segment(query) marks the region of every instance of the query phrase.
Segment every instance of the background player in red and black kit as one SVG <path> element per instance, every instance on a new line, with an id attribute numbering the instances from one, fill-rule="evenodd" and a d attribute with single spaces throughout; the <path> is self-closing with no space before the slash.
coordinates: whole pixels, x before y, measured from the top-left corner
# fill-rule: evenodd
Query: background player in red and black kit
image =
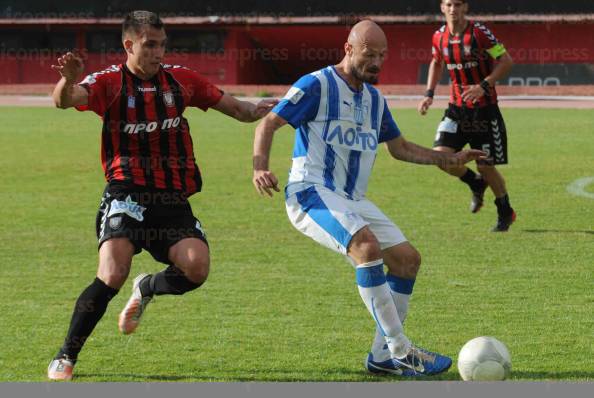
<path id="1" fill-rule="evenodd" d="M 52 94 L 56 105 L 61 108 L 75 107 L 80 110 L 92 110 L 103 119 L 101 160 L 108 183 L 101 201 L 96 224 L 99 247 L 99 263 L 97 277 L 78 298 L 64 344 L 48 368 L 48 378 L 59 380 L 71 380 L 74 365 L 84 343 L 105 312 L 108 304 L 127 279 L 133 256 L 145 248 L 157 261 L 168 264 L 166 269 L 154 275 L 140 274 L 134 281 L 132 294 L 120 315 L 118 325 L 121 332 L 128 334 L 134 331 L 146 306 L 154 295 L 180 295 L 197 288 L 205 282 L 209 271 L 209 249 L 200 223 L 193 213 L 187 198 L 201 189 L 201 175 L 195 160 L 188 122 L 182 115 L 186 107 L 213 108 L 240 121 L 251 122 L 264 117 L 278 101 L 265 100 L 256 105 L 236 99 L 224 93 L 195 72 L 183 67 L 162 64 L 167 37 L 162 22 L 156 14 L 146 11 L 134 11 L 127 16 L 123 24 L 122 38 L 127 57 L 127 62 L 87 76 L 79 85 L 75 83 L 84 70 L 81 58 L 71 52 L 58 59 L 58 65 L 51 66 L 63 76 Z"/>
<path id="2" fill-rule="evenodd" d="M 509 73 L 513 65 L 513 60 L 489 29 L 480 23 L 467 20 L 468 5 L 466 0 L 441 0 L 441 10 L 446 18 L 446 24 L 433 35 L 433 59 L 430 65 L 426 95 L 417 108 L 423 116 L 432 104 L 435 88 L 441 77 L 445 64 L 452 80 L 450 103 L 438 128 L 434 149 L 439 151 L 458 152 L 468 143 L 472 148 L 482 150 L 488 154 L 489 161 L 477 161 L 478 175 L 466 166 L 440 166 L 443 170 L 465 182 L 472 190 L 471 211 L 476 214 L 483 205 L 483 197 L 488 184 L 494 193 L 498 214 L 498 222 L 492 230 L 496 232 L 507 231 L 515 219 L 515 213 L 511 206 L 504 179 L 494 166 L 508 163 L 506 128 L 497 103 L 495 83 Z"/>

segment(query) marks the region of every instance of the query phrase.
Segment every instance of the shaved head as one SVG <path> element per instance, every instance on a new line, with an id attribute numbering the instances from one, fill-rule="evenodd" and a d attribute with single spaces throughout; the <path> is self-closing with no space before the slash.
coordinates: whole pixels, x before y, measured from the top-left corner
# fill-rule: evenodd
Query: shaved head
<path id="1" fill-rule="evenodd" d="M 353 79 L 354 83 L 358 85 L 365 83 L 376 84 L 379 78 L 379 74 L 387 52 L 387 39 L 385 34 L 378 24 L 370 20 L 363 20 L 354 25 L 351 29 L 345 47 L 345 57 L 340 65 L 344 70 L 348 77 Z"/>
<path id="2" fill-rule="evenodd" d="M 361 46 L 380 47 L 387 47 L 387 39 L 384 32 L 376 23 L 370 20 L 364 20 L 352 26 L 348 39 L 348 43 L 354 46 L 363 45 Z"/>

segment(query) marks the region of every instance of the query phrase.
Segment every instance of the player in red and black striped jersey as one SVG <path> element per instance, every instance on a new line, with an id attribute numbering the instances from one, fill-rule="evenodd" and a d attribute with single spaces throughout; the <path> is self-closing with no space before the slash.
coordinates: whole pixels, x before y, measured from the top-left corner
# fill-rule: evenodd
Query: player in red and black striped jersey
<path id="1" fill-rule="evenodd" d="M 514 62 L 503 45 L 484 24 L 466 19 L 468 5 L 466 0 L 441 0 L 441 10 L 446 18 L 446 24 L 434 34 L 432 44 L 433 59 L 430 64 L 426 95 L 417 108 L 424 116 L 433 102 L 434 92 L 445 66 L 448 71 L 451 81 L 450 103 L 438 128 L 434 146 L 435 151 L 458 152 L 467 144 L 488 154 L 489 161 L 477 161 L 478 174 L 465 166 L 439 166 L 445 171 L 467 184 L 472 192 L 471 210 L 474 214 L 482 208 L 485 189 L 489 186 L 494 193 L 498 214 L 498 220 L 492 232 L 506 232 L 517 216 L 511 206 L 504 179 L 495 166 L 508 163 L 506 126 L 498 106 L 495 83 L 509 74 Z"/>
<path id="2" fill-rule="evenodd" d="M 79 353 L 88 337 L 105 312 L 109 302 L 117 293 L 127 279 L 133 256 L 145 249 L 158 261 L 167 265 L 167 269 L 153 275 L 140 274 L 134 281 L 132 294 L 120 315 L 118 325 L 123 334 L 132 333 L 138 325 L 143 311 L 154 295 L 180 295 L 195 289 L 205 283 L 209 270 L 209 248 L 200 221 L 194 216 L 187 197 L 201 190 L 201 174 L 195 160 L 188 122 L 182 115 L 187 107 L 212 108 L 238 120 L 248 122 L 255 121 L 266 115 L 278 101 L 265 99 L 256 105 L 225 94 L 198 73 L 184 67 L 163 64 L 167 37 L 162 22 L 156 14 L 146 11 L 133 11 L 125 19 L 122 28 L 122 42 L 127 55 L 126 62 L 89 75 L 81 83 L 76 83 L 84 68 L 82 59 L 71 52 L 58 59 L 58 64 L 51 66 L 62 76 L 52 95 L 57 107 L 93 111 L 103 119 L 101 159 L 107 183 L 96 219 L 99 254 L 97 277 L 78 298 L 64 344 L 48 368 L 48 378 L 58 380 L 69 380 Z"/>

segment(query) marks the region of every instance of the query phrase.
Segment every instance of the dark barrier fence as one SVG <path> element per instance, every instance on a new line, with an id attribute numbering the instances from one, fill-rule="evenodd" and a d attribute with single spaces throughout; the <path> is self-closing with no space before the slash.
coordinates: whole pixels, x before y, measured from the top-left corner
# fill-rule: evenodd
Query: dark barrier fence
<path id="1" fill-rule="evenodd" d="M 0 0 L 0 18 L 19 18 L 52 17 L 57 18 L 80 17 L 120 17 L 131 9 L 147 9 L 159 12 L 167 16 L 256 15 L 287 16 L 316 16 L 362 14 L 412 15 L 433 14 L 439 13 L 439 0 L 393 1 L 374 1 L 346 0 L 337 1 L 279 0 L 227 0 L 223 2 L 197 2 L 193 0 L 154 0 L 132 1 L 128 0 L 88 1 L 69 1 L 49 2 L 45 0 Z M 553 1 L 531 0 L 499 1 L 485 0 L 469 0 L 471 10 L 476 13 L 489 14 L 563 14 L 594 13 L 594 0 L 575 0 Z"/>

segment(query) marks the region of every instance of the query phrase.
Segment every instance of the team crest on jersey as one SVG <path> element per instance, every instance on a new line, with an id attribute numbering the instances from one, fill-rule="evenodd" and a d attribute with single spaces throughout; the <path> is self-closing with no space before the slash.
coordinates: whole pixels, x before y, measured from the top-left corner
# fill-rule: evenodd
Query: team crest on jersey
<path id="1" fill-rule="evenodd" d="M 449 57 L 449 51 L 448 47 L 444 47 L 443 50 L 443 54 L 445 57 Z"/>
<path id="2" fill-rule="evenodd" d="M 369 109 L 367 104 L 355 104 L 354 111 L 354 118 L 357 124 L 359 125 L 363 125 L 365 121 L 365 117 Z"/>
<path id="3" fill-rule="evenodd" d="M 135 108 L 135 97 L 133 96 L 128 96 L 128 100 L 127 104 L 128 108 Z"/>
<path id="4" fill-rule="evenodd" d="M 163 98 L 166 105 L 166 106 L 170 107 L 174 106 L 174 100 L 173 93 L 170 91 L 168 91 L 163 93 Z"/>
<path id="5" fill-rule="evenodd" d="M 464 52 L 465 56 L 470 56 L 471 54 L 471 50 L 472 50 L 471 46 L 464 46 Z"/>

